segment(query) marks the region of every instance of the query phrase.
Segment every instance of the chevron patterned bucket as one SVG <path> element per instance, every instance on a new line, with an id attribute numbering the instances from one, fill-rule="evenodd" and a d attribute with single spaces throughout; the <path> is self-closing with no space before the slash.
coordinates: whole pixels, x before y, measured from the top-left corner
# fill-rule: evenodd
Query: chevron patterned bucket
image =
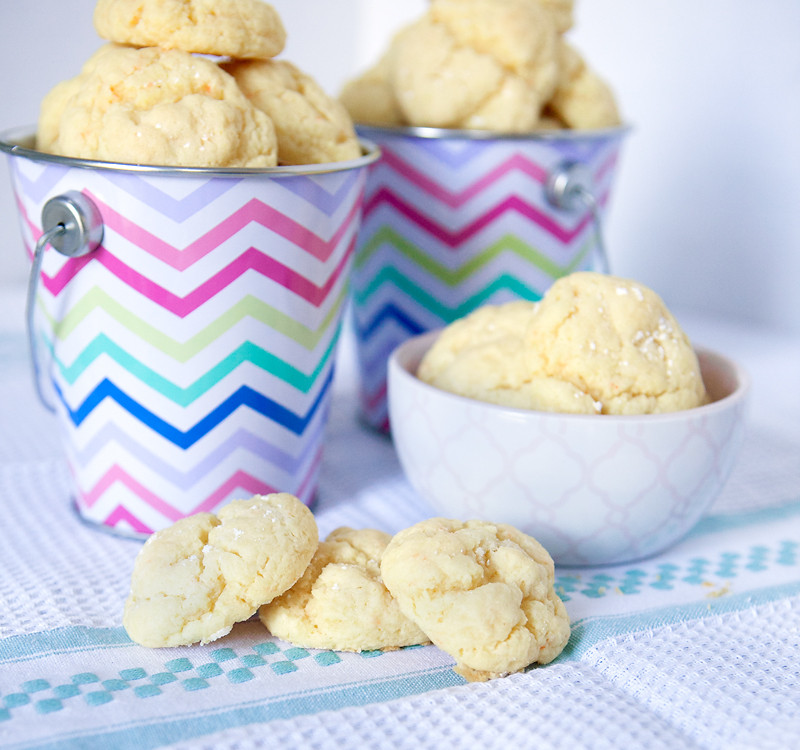
<path id="1" fill-rule="evenodd" d="M 38 290 L 29 303 L 33 347 L 41 362 L 38 383 L 59 416 L 78 509 L 84 519 L 125 535 L 145 535 L 197 511 L 213 511 L 231 499 L 275 491 L 291 492 L 310 505 L 315 497 L 338 337 L 360 217 L 367 166 L 379 156 L 376 147 L 365 143 L 364 157 L 338 164 L 251 170 L 174 169 L 87 162 L 45 155 L 24 147 L 33 140 L 10 137 L 0 144 L 8 156 L 25 245 L 32 258 L 41 255 L 41 273 L 31 277 Z M 41 251 L 43 212 L 56 196 L 77 195 L 95 207 L 102 222 L 102 243 L 83 257 L 65 257 L 52 246 Z"/>
<path id="2" fill-rule="evenodd" d="M 413 335 L 445 325 L 485 303 L 496 304 L 519 298 L 538 300 L 556 278 L 577 270 L 599 270 L 597 248 L 599 238 L 597 223 L 606 209 L 625 128 L 593 132 L 561 131 L 525 136 L 500 136 L 489 133 L 417 128 L 358 128 L 361 135 L 378 144 L 383 156 L 369 169 L 361 227 L 352 277 L 353 315 L 359 361 L 361 412 L 371 426 L 387 431 L 386 368 L 390 351 Z M 575 210 L 564 210 L 547 198 L 547 180 L 563 165 L 578 165 L 590 178 L 593 208 L 586 204 Z"/>

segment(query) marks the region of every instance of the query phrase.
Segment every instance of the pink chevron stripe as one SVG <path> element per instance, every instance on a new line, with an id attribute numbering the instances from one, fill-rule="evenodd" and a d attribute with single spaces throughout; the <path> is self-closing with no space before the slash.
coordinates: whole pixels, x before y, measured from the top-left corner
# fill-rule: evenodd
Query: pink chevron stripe
<path id="1" fill-rule="evenodd" d="M 240 470 L 235 473 L 212 494 L 193 509 L 189 513 L 208 512 L 213 512 L 214 508 L 237 487 L 245 490 L 253 495 L 258 494 L 269 494 L 282 491 L 267 484 L 246 472 Z M 301 500 L 308 491 L 309 486 L 313 481 L 322 456 L 322 447 L 317 450 L 312 463 L 295 495 Z"/>
<path id="2" fill-rule="evenodd" d="M 106 519 L 102 521 L 103 525 L 113 527 L 117 526 L 121 522 L 125 522 L 133 528 L 136 532 L 141 533 L 149 534 L 154 531 L 138 519 L 129 512 L 123 506 L 119 505 L 108 515 Z"/>
<path id="3" fill-rule="evenodd" d="M 365 392 L 362 393 L 362 402 L 364 405 L 370 412 L 384 402 L 387 396 L 387 383 L 384 379 L 377 391 L 371 393 Z"/>
<path id="4" fill-rule="evenodd" d="M 619 151 L 615 149 L 601 165 L 597 169 L 594 176 L 595 183 L 597 183 L 604 179 L 607 175 L 615 169 L 619 158 Z"/>
<path id="5" fill-rule="evenodd" d="M 90 510 L 98 501 L 115 483 L 119 482 L 128 488 L 150 507 L 172 522 L 176 521 L 184 516 L 201 512 L 212 512 L 233 490 L 240 488 L 251 494 L 268 494 L 281 491 L 241 470 L 236 472 L 204 500 L 186 514 L 173 507 L 132 477 L 118 465 L 114 465 L 90 490 L 81 492 L 82 505 Z M 321 463 L 322 451 L 321 446 L 317 451 L 311 464 L 297 492 L 299 498 L 307 494 Z M 136 529 L 142 531 L 150 531 L 121 506 L 117 506 L 104 523 L 114 524 L 123 517 L 133 525 L 138 524 L 142 527 Z"/>
<path id="6" fill-rule="evenodd" d="M 89 491 L 82 491 L 82 500 L 86 508 L 92 508 L 104 493 L 115 483 L 119 482 L 124 485 L 151 507 L 173 522 L 183 517 L 179 511 L 164 501 L 118 466 L 114 465 Z"/>
<path id="7" fill-rule="evenodd" d="M 22 220 L 28 228 L 34 238 L 34 245 L 42 233 L 41 231 L 30 219 L 20 196 L 15 194 L 15 200 L 19 214 Z M 29 260 L 32 261 L 34 253 L 34 246 L 30 246 L 28 244 L 23 236 L 23 242 Z"/>
<path id="8" fill-rule="evenodd" d="M 330 257 L 353 222 L 359 217 L 360 201 L 355 201 L 341 225 L 330 240 L 325 240 L 284 214 L 256 199 L 251 200 L 208 232 L 183 249 L 173 247 L 116 211 L 87 190 L 83 192 L 99 207 L 105 225 L 147 253 L 177 270 L 184 270 L 197 262 L 251 223 L 256 223 L 284 238 L 319 260 L 325 261 Z"/>
<path id="9" fill-rule="evenodd" d="M 235 473 L 207 498 L 192 510 L 191 514 L 202 512 L 213 512 L 214 508 L 237 487 L 245 490 L 253 495 L 258 494 L 269 494 L 279 491 L 274 488 L 246 472 L 240 470 Z"/>
<path id="10" fill-rule="evenodd" d="M 183 319 L 249 270 L 253 270 L 268 278 L 317 307 L 325 301 L 337 280 L 343 272 L 354 249 L 356 239 L 355 234 L 346 251 L 324 285 L 320 287 L 289 267 L 251 247 L 228 265 L 184 297 L 178 296 L 128 266 L 103 247 L 86 256 L 68 260 L 53 277 L 42 273 L 41 283 L 56 298 L 85 265 L 92 262 L 99 263 L 120 280 L 149 300 Z"/>
<path id="11" fill-rule="evenodd" d="M 421 190 L 431 195 L 439 201 L 453 208 L 459 207 L 509 173 L 516 171 L 526 174 L 536 181 L 542 183 L 546 180 L 547 173 L 544 169 L 517 153 L 465 189 L 459 192 L 449 191 L 442 185 L 434 181 L 389 150 L 384 150 L 382 161 L 403 177 Z"/>
<path id="12" fill-rule="evenodd" d="M 306 474 L 297 491 L 296 496 L 307 505 L 310 505 L 314 499 L 312 491 L 315 489 L 317 476 L 321 465 L 323 454 L 323 447 L 321 444 Z"/>
<path id="13" fill-rule="evenodd" d="M 574 229 L 568 230 L 563 228 L 535 207 L 523 201 L 518 196 L 510 196 L 460 230 L 453 232 L 442 226 L 404 201 L 387 189 L 382 188 L 373 195 L 364 206 L 364 219 L 384 204 L 389 205 L 445 245 L 455 248 L 493 222 L 504 213 L 514 211 L 538 225 L 563 244 L 568 244 L 583 232 L 592 219 L 591 214 L 587 214 Z M 601 202 L 606 201 L 604 196 Z"/>
<path id="14" fill-rule="evenodd" d="M 91 509 L 103 494 L 118 482 L 127 487 L 145 503 L 172 522 L 184 517 L 183 513 L 163 500 L 132 477 L 118 465 L 114 465 L 98 482 L 93 488 L 82 493 L 84 507 Z M 234 474 L 207 498 L 188 513 L 209 512 L 236 487 L 240 487 L 254 494 L 266 494 L 277 491 L 272 487 L 243 471 L 239 471 Z"/>

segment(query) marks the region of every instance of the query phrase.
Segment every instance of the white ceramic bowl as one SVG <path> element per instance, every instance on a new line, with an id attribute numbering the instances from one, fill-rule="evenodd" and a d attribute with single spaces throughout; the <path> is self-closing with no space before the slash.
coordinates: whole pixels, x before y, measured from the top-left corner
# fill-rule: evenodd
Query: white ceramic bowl
<path id="1" fill-rule="evenodd" d="M 659 415 L 627 416 L 570 415 L 513 409 L 476 401 L 434 388 L 415 377 L 418 364 L 439 333 L 435 331 L 410 339 L 394 351 L 389 361 L 388 392 L 391 433 L 407 479 L 439 515 L 450 518 L 479 519 L 509 523 L 540 540 L 559 565 L 598 565 L 628 562 L 650 556 L 676 543 L 696 524 L 725 484 L 743 437 L 743 414 L 750 381 L 732 361 L 710 351 L 697 349 L 705 384 L 713 402 L 695 409 Z"/>

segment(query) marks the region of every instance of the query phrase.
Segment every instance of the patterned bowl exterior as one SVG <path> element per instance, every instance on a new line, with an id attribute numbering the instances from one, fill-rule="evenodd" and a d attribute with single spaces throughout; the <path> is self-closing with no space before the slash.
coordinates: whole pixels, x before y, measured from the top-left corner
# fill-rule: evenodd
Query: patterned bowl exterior
<path id="1" fill-rule="evenodd" d="M 45 252 L 37 299 L 37 325 L 48 366 L 42 381 L 51 383 L 81 516 L 123 534 L 144 535 L 200 510 L 212 512 L 230 499 L 275 491 L 291 492 L 309 505 L 315 496 L 338 337 L 360 214 L 367 169 L 362 165 L 317 174 L 239 175 L 78 168 L 12 155 L 10 164 L 25 244 L 30 255 L 41 233 L 40 216 L 47 199 L 77 189 L 96 203 L 104 224 L 103 246 L 83 258 L 67 259 L 48 246 Z"/>
<path id="2" fill-rule="evenodd" d="M 567 211 L 554 207 L 546 198 L 544 185 L 549 173 L 565 160 L 583 164 L 593 178 L 595 198 L 605 212 L 625 129 L 583 134 L 489 138 L 458 134 L 427 137 L 389 129 L 361 128 L 362 134 L 381 146 L 382 158 L 370 168 L 352 278 L 354 324 L 357 336 L 361 408 L 368 425 L 387 431 L 386 364 L 392 350 L 411 336 L 446 325 L 485 303 L 496 304 L 519 298 L 538 300 L 555 279 L 577 270 L 595 270 L 596 233 L 589 209 Z"/>
<path id="3" fill-rule="evenodd" d="M 672 545 L 688 533 L 721 490 L 728 477 L 743 437 L 743 412 L 749 387 L 747 377 L 727 360 L 711 352 L 698 349 L 703 376 L 714 402 L 706 406 L 670 414 L 620 417 L 557 414 L 509 409 L 456 396 L 423 383 L 412 374 L 437 333 L 430 333 L 407 341 L 392 356 L 389 363 L 389 407 L 393 438 L 402 467 L 412 485 L 440 516 L 465 519 L 477 518 L 512 524 L 541 541 L 559 565 L 598 565 L 628 562 L 650 556 Z"/>

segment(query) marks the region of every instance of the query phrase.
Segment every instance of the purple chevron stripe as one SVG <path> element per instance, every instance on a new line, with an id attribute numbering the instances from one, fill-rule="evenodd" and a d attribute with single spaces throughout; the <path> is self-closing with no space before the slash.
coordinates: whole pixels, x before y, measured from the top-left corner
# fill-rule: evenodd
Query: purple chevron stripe
<path id="1" fill-rule="evenodd" d="M 341 185 L 331 194 L 314 179 L 308 176 L 298 176 L 276 179 L 275 184 L 285 189 L 304 200 L 328 216 L 332 216 L 348 197 L 351 189 L 363 179 L 362 172 L 355 170 L 350 170 Z"/>
<path id="2" fill-rule="evenodd" d="M 510 148 L 518 147 L 513 140 L 504 141 L 489 139 L 428 138 L 412 136 L 378 136 L 379 144 L 384 151 L 390 150 L 407 159 L 413 159 L 413 151 L 417 149 L 450 168 L 458 170 L 468 165 L 488 149 L 505 144 Z M 554 138 L 528 142 L 534 147 L 538 144 L 544 153 L 557 153 L 564 159 L 576 160 L 584 163 L 591 162 L 605 149 L 620 142 L 623 134 L 615 133 L 600 137 L 574 138 Z M 365 136 L 377 136 L 367 131 Z"/>
<path id="3" fill-rule="evenodd" d="M 430 156 L 452 168 L 458 169 L 468 164 L 475 158 L 480 155 L 485 148 L 485 144 L 478 141 L 461 142 L 461 148 L 455 148 L 447 145 L 447 140 L 420 138 L 414 140 L 417 146 Z M 485 143 L 493 144 L 491 140 Z"/>
<path id="4" fill-rule="evenodd" d="M 91 516 L 92 508 L 117 484 L 121 484 L 138 496 L 138 500 L 159 513 L 170 521 L 174 521 L 186 515 L 202 512 L 213 512 L 233 491 L 244 490 L 248 495 L 257 494 L 268 494 L 280 490 L 262 479 L 253 476 L 243 469 L 236 472 L 197 505 L 185 514 L 129 474 L 124 467 L 114 465 L 92 488 L 82 487 L 76 476 L 75 481 L 78 493 L 78 505 Z M 322 447 L 318 446 L 313 460 L 297 489 L 293 487 L 286 488 L 307 505 L 311 504 L 322 457 Z"/>
<path id="5" fill-rule="evenodd" d="M 510 173 L 517 172 L 524 174 L 539 183 L 544 183 L 547 177 L 545 170 L 523 154 L 515 152 L 461 190 L 453 191 L 440 182 L 424 173 L 392 151 L 385 151 L 381 163 L 377 166 L 376 173 L 385 166 L 392 172 L 397 173 L 410 183 L 444 204 L 452 208 L 459 208 L 477 195 L 481 193 Z"/>
<path id="6" fill-rule="evenodd" d="M 183 198 L 177 198 L 158 188 L 151 177 L 144 177 L 135 173 L 97 171 L 115 188 L 123 192 L 176 223 L 182 223 L 208 207 L 208 205 L 241 183 L 244 177 L 217 177 L 208 179 L 186 177 L 182 180 L 194 179 L 198 184 L 196 188 Z M 346 177 L 334 192 L 329 192 L 312 177 L 303 175 L 279 177 L 273 182 L 312 205 L 327 216 L 332 216 L 349 197 L 350 191 L 364 177 L 361 170 L 349 170 Z M 34 201 L 43 201 L 70 168 L 48 163 L 36 180 L 31 180 L 17 168 L 17 178 L 22 192 Z M 18 159 L 14 158 L 15 167 Z"/>
<path id="7" fill-rule="evenodd" d="M 561 155 L 563 159 L 577 161 L 583 163 L 591 163 L 606 149 L 613 143 L 618 142 L 620 136 L 612 136 L 602 139 L 591 139 L 581 140 L 575 139 L 555 140 L 547 142 L 553 149 Z"/>
<path id="8" fill-rule="evenodd" d="M 68 172 L 68 168 L 60 165 L 47 163 L 37 178 L 33 180 L 23 173 L 19 166 L 22 162 L 22 157 L 12 157 L 11 162 L 14 167 L 16 178 L 21 192 L 34 201 L 41 202 L 52 190 L 64 176 Z"/>
<path id="9" fill-rule="evenodd" d="M 362 347 L 364 351 L 360 352 L 361 356 L 360 361 L 363 368 L 363 373 L 370 374 L 374 377 L 379 376 L 381 380 L 385 380 L 387 363 L 390 355 L 399 344 L 406 340 L 414 334 L 408 331 L 401 332 L 396 329 L 392 332 L 393 336 L 380 343 L 374 350 L 366 351 L 366 346 Z M 369 344 L 373 344 L 370 340 Z"/>
<path id="10" fill-rule="evenodd" d="M 157 188 L 152 178 L 130 173 L 118 172 L 120 173 L 101 173 L 112 185 L 176 223 L 181 223 L 207 208 L 209 204 L 236 186 L 243 179 L 230 177 L 205 179 L 185 177 L 181 179 L 192 179 L 199 184 L 193 191 L 182 198 L 178 199 Z"/>
<path id="11" fill-rule="evenodd" d="M 105 446 L 115 444 L 169 482 L 184 491 L 196 485 L 234 452 L 241 449 L 261 458 L 288 474 L 294 475 L 306 464 L 318 445 L 325 426 L 324 419 L 318 419 L 303 440 L 301 451 L 296 457 L 244 429 L 238 430 L 194 466 L 190 471 L 182 472 L 150 451 L 139 441 L 132 438 L 128 432 L 110 423 L 97 433 L 82 450 L 70 453 L 74 466 L 85 468 Z"/>

